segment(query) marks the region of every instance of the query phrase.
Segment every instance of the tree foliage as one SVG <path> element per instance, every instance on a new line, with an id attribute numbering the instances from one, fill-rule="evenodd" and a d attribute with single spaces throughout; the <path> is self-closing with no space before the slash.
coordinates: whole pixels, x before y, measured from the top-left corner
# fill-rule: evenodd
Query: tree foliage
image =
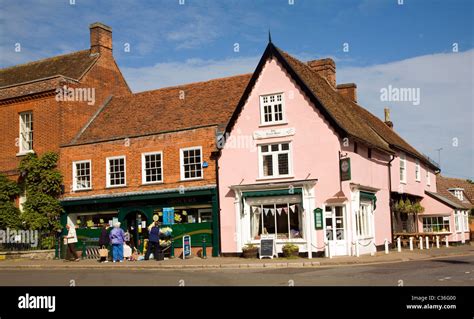
<path id="1" fill-rule="evenodd" d="M 18 185 L 15 181 L 10 180 L 4 175 L 0 173 L 0 229 L 12 228 L 15 229 L 19 228 L 21 226 L 19 209 L 14 205 L 14 200 L 20 193 L 20 189 Z"/>
<path id="2" fill-rule="evenodd" d="M 57 168 L 58 154 L 49 152 L 40 157 L 35 154 L 28 154 L 20 163 L 19 168 L 21 179 L 21 187 L 26 191 L 26 202 L 24 203 L 22 217 L 24 226 L 31 229 L 55 231 L 61 228 L 59 219 L 60 215 L 63 211 L 58 199 L 62 191 L 62 176 Z"/>

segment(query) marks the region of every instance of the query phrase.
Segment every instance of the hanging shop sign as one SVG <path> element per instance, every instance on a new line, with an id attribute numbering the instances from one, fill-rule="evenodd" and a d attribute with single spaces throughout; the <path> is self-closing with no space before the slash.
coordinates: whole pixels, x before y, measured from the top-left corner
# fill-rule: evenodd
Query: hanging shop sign
<path id="1" fill-rule="evenodd" d="M 259 257 L 260 259 L 265 258 L 269 258 L 273 259 L 274 256 L 277 256 L 276 251 L 276 246 L 275 237 L 272 235 L 262 235 L 260 241 L 260 246 Z"/>
<path id="2" fill-rule="evenodd" d="M 174 207 L 169 207 L 167 208 L 163 208 L 163 224 L 166 225 L 173 225 L 174 223 Z"/>
<path id="3" fill-rule="evenodd" d="M 351 170 L 350 159 L 351 158 L 348 157 L 340 159 L 340 173 L 341 181 L 346 181 L 351 180 Z"/>
<path id="4" fill-rule="evenodd" d="M 320 208 L 316 208 L 317 209 L 314 209 L 315 230 L 319 230 L 323 229 L 323 210 Z"/>
<path id="5" fill-rule="evenodd" d="M 191 256 L 191 236 L 187 235 L 184 235 L 182 239 L 183 247 L 183 259 L 184 259 Z"/>

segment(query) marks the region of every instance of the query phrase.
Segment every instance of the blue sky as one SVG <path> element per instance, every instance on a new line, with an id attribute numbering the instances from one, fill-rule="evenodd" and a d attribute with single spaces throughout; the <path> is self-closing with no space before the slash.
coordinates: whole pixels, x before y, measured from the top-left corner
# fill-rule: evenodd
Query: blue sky
<path id="1" fill-rule="evenodd" d="M 288 0 L 184 0 L 185 5 L 179 5 L 179 0 L 130 1 L 92 0 L 75 0 L 72 6 L 69 0 L 34 0 L 16 1 L 0 0 L 0 66 L 4 67 L 90 47 L 88 24 L 97 20 L 113 27 L 114 55 L 132 89 L 137 91 L 253 71 L 266 45 L 269 28 L 277 46 L 304 60 L 330 56 L 336 60 L 338 83 L 357 82 L 360 103 L 378 116 L 382 117 L 383 107 L 390 106 L 396 130 L 422 152 L 438 160 L 437 148 L 441 148 L 441 166 L 446 175 L 474 179 L 473 120 L 474 0 L 403 0 L 403 6 L 396 0 L 296 0 L 291 6 Z M 421 88 L 421 104 L 417 106 L 404 102 L 385 102 L 380 100 L 380 89 L 389 86 Z M 15 43 L 21 43 L 21 52 L 14 52 Z M 124 52 L 124 43 L 130 43 L 130 52 Z M 349 52 L 343 52 L 344 43 L 349 44 Z M 453 52 L 453 43 L 457 43 L 459 52 Z M 234 43 L 239 44 L 239 52 L 234 51 Z"/>

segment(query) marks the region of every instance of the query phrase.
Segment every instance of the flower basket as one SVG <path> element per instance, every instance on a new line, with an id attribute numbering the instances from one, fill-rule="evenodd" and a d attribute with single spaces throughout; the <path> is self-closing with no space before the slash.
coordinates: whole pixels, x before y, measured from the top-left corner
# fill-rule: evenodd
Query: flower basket
<path id="1" fill-rule="evenodd" d="M 245 246 L 244 246 L 242 250 L 242 257 L 245 258 L 257 258 L 258 254 L 258 247 L 254 246 L 256 245 L 249 244 Z"/>

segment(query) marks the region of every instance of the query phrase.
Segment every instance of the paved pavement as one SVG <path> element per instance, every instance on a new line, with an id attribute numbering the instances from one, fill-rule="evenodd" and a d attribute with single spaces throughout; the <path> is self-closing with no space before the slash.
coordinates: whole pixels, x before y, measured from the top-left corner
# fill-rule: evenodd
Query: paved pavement
<path id="1" fill-rule="evenodd" d="M 82 260 L 78 262 L 66 262 L 62 260 L 39 260 L 9 259 L 0 261 L 0 270 L 19 269 L 130 269 L 211 269 L 280 268 L 286 268 L 331 267 L 347 265 L 369 264 L 390 263 L 404 261 L 418 261 L 441 257 L 474 255 L 474 246 L 468 245 L 452 246 L 448 248 L 416 250 L 412 251 L 404 250 L 400 253 L 393 249 L 388 255 L 383 252 L 379 252 L 374 256 L 369 255 L 357 257 L 314 258 L 310 259 L 304 258 L 289 259 L 285 258 L 265 259 L 250 259 L 226 257 L 222 257 L 203 259 L 197 257 L 185 260 L 177 258 L 162 261 L 158 262 L 153 260 L 146 261 L 115 263 L 99 263 L 95 260 Z"/>
<path id="2" fill-rule="evenodd" d="M 358 264 L 358 265 L 349 264 L 330 267 L 309 267 L 293 268 L 289 267 L 281 268 L 271 267 L 227 269 L 190 269 L 182 268 L 168 269 L 157 271 L 156 268 L 146 267 L 140 269 L 122 267 L 117 269 L 61 268 L 57 269 L 43 268 L 31 269 L 33 268 L 0 269 L 0 286 L 474 286 L 474 254 L 464 256 L 439 257 L 432 259 L 423 259 L 406 262 L 401 261 L 386 263 Z"/>

